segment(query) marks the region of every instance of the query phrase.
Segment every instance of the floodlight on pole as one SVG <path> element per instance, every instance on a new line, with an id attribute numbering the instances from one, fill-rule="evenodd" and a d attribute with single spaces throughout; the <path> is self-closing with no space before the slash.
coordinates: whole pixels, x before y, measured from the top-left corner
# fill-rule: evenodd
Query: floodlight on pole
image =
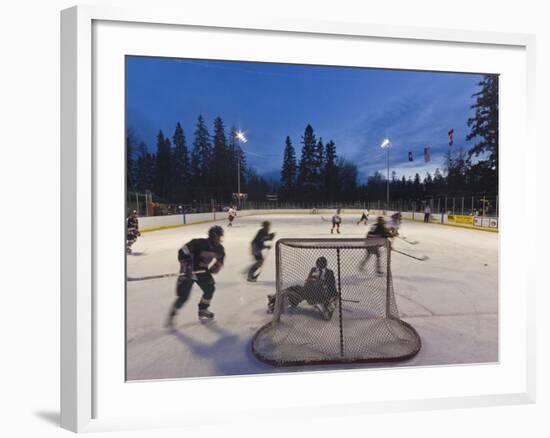
<path id="1" fill-rule="evenodd" d="M 237 191 L 238 195 L 238 199 L 237 199 L 239 209 L 241 206 L 241 200 L 240 179 L 241 173 L 240 169 L 241 155 L 241 149 L 239 146 L 239 150 L 237 156 L 237 178 L 238 186 Z M 244 144 L 248 141 L 243 131 L 236 131 L 234 134 L 235 139 L 240 143 Z"/>
<path id="2" fill-rule="evenodd" d="M 245 132 L 240 131 L 236 131 L 238 132 L 235 132 L 235 137 L 238 141 L 242 143 L 246 143 L 248 141 L 244 133 Z"/>
<path id="3" fill-rule="evenodd" d="M 391 142 L 389 138 L 385 138 L 381 144 L 380 146 L 382 149 L 386 149 L 387 153 L 387 178 L 386 203 L 386 210 L 389 210 L 389 152 L 391 144 Z"/>

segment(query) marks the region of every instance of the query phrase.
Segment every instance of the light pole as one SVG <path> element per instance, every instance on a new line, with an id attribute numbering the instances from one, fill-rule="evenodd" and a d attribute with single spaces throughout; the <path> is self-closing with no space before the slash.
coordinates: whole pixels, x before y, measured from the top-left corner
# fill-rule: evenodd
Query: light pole
<path id="1" fill-rule="evenodd" d="M 385 138 L 381 144 L 380 146 L 382 149 L 386 149 L 387 155 L 387 170 L 386 199 L 386 210 L 389 210 L 389 153 L 391 142 L 388 138 Z"/>
<path id="2" fill-rule="evenodd" d="M 237 155 L 237 175 L 238 191 L 237 195 L 238 205 L 239 210 L 241 206 L 240 202 L 241 200 L 240 179 L 241 174 L 240 170 L 240 166 L 241 152 L 240 144 L 243 143 L 243 144 L 247 142 L 247 138 L 246 137 L 242 131 L 237 131 L 234 135 L 236 140 L 239 142 L 239 149 Z"/>

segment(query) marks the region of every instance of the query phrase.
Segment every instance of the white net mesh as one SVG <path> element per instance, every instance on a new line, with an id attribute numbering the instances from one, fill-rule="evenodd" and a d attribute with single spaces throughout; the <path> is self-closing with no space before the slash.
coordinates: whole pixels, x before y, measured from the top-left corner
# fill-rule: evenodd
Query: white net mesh
<path id="1" fill-rule="evenodd" d="M 326 363 L 403 360 L 412 357 L 420 350 L 421 342 L 417 333 L 410 325 L 400 320 L 394 296 L 391 273 L 391 246 L 386 238 L 370 239 L 283 239 L 278 241 L 276 248 L 277 286 L 276 291 L 268 306 L 273 313 L 273 320 L 258 330 L 253 340 L 253 352 L 260 360 L 275 365 L 292 365 Z"/>

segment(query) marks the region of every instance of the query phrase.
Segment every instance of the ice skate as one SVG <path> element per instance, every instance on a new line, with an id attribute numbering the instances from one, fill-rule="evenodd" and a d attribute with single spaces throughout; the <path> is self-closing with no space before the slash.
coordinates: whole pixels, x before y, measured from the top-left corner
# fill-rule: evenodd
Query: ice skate
<path id="1" fill-rule="evenodd" d="M 204 321 L 208 321 L 213 320 L 215 315 L 207 309 L 200 309 L 198 313 L 199 320 Z"/>
<path id="2" fill-rule="evenodd" d="M 322 318 L 326 320 L 330 320 L 332 315 L 332 314 L 325 304 L 319 303 L 320 304 L 316 304 L 315 307 L 321 314 Z"/>
<path id="3" fill-rule="evenodd" d="M 335 297 L 331 299 L 327 305 L 327 308 L 331 314 L 332 317 L 332 314 L 336 308 L 337 306 L 337 298 Z"/>
<path id="4" fill-rule="evenodd" d="M 172 309 L 169 314 L 165 322 L 165 328 L 172 329 L 174 328 L 174 317 L 175 317 L 177 313 L 175 309 Z"/>

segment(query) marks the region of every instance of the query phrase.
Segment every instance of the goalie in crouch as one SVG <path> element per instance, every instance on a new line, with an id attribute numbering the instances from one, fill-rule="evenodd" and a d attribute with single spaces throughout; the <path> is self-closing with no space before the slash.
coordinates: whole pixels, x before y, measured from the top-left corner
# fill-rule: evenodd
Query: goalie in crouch
<path id="1" fill-rule="evenodd" d="M 223 266 L 225 255 L 224 248 L 221 243 L 224 232 L 220 226 L 212 226 L 208 232 L 208 238 L 193 239 L 181 247 L 178 252 L 178 259 L 180 263 L 180 276 L 178 277 L 176 291 L 178 297 L 172 306 L 166 325 L 171 328 L 174 318 L 178 311 L 188 299 L 194 283 L 197 283 L 204 293 L 198 305 L 198 316 L 200 320 L 212 320 L 215 314 L 208 310 L 215 290 L 215 283 L 212 274 L 217 274 Z"/>
<path id="2" fill-rule="evenodd" d="M 304 286 L 291 286 L 283 291 L 282 299 L 284 300 L 283 305 L 288 305 L 292 307 L 297 307 L 303 300 L 313 306 L 320 312 L 323 319 L 330 320 L 336 307 L 337 295 L 338 295 L 333 271 L 327 268 L 327 259 L 321 255 L 316 261 L 316 266 L 312 268 L 305 282 Z M 275 295 L 268 295 L 268 313 L 273 313 L 275 306 Z"/>

